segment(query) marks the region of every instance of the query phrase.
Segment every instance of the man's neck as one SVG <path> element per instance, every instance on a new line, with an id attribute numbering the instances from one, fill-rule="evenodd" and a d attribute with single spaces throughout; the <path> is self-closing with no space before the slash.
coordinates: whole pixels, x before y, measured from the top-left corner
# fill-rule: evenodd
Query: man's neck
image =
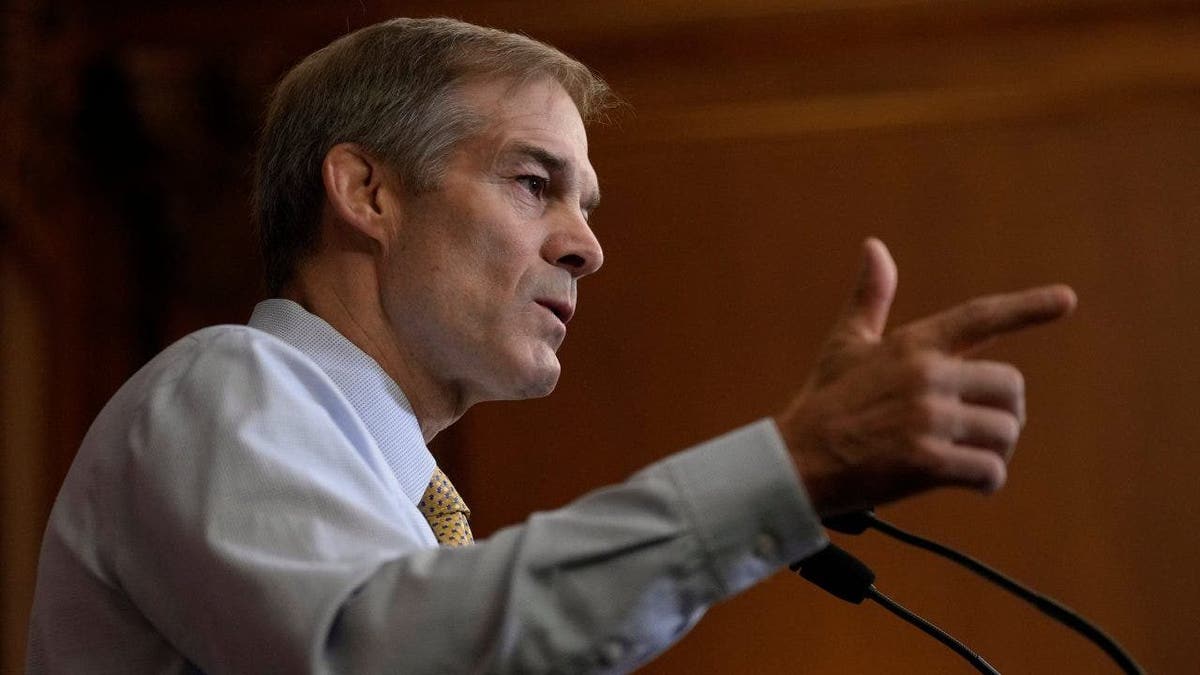
<path id="1" fill-rule="evenodd" d="M 407 352 L 396 337 L 369 281 L 352 274 L 327 274 L 306 266 L 279 296 L 294 301 L 307 311 L 321 318 L 375 361 L 397 384 L 413 408 L 426 442 L 459 419 L 470 405 L 453 395 L 454 388 L 448 383 L 440 382 L 420 366 L 419 361 L 411 352 Z"/>

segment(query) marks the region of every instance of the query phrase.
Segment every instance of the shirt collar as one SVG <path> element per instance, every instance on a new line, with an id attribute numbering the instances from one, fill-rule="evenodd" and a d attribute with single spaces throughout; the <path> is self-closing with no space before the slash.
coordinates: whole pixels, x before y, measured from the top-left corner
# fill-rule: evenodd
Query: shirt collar
<path id="1" fill-rule="evenodd" d="M 263 301 L 256 306 L 248 323 L 252 327 L 271 334 L 301 351 L 329 376 L 358 414 L 398 481 L 405 495 L 414 503 L 420 501 L 437 463 L 425 444 L 419 423 L 406 396 L 380 365 L 325 321 L 291 300 L 275 298 Z"/>

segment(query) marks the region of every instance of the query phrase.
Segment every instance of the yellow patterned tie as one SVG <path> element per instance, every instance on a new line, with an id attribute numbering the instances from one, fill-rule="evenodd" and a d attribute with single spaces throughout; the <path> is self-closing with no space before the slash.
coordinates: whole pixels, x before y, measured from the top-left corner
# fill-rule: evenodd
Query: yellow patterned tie
<path id="1" fill-rule="evenodd" d="M 474 539 L 468 524 L 470 512 L 463 500 L 441 469 L 435 467 L 430 483 L 418 504 L 418 508 L 428 521 L 438 541 L 442 546 L 453 547 L 463 546 L 473 543 Z"/>

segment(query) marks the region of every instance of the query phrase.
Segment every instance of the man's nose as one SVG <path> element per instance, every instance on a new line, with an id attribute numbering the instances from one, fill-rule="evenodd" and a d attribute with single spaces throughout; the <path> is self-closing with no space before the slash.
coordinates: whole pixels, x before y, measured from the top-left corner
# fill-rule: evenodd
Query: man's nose
<path id="1" fill-rule="evenodd" d="M 550 263 L 571 273 L 572 277 L 577 279 L 597 271 L 603 263 L 603 250 L 582 212 L 577 209 L 570 209 L 561 214 L 556 220 L 556 225 L 544 245 L 543 256 Z"/>

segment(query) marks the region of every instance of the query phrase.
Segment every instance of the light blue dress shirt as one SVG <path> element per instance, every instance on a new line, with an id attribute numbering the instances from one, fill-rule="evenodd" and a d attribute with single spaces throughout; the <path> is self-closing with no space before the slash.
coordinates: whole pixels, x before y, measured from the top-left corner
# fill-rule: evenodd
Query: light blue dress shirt
<path id="1" fill-rule="evenodd" d="M 538 673 L 627 672 L 674 643 L 708 607 L 820 548 L 826 540 L 773 423 L 766 419 L 658 462 L 619 485 L 598 490 L 559 510 L 542 513 L 466 548 L 441 549 L 416 505 L 435 465 L 407 399 L 379 365 L 318 317 L 286 299 L 260 303 L 247 326 L 215 326 L 185 337 L 152 360 L 119 390 L 91 427 L 55 503 L 43 542 L 30 629 L 29 673 Z"/>

